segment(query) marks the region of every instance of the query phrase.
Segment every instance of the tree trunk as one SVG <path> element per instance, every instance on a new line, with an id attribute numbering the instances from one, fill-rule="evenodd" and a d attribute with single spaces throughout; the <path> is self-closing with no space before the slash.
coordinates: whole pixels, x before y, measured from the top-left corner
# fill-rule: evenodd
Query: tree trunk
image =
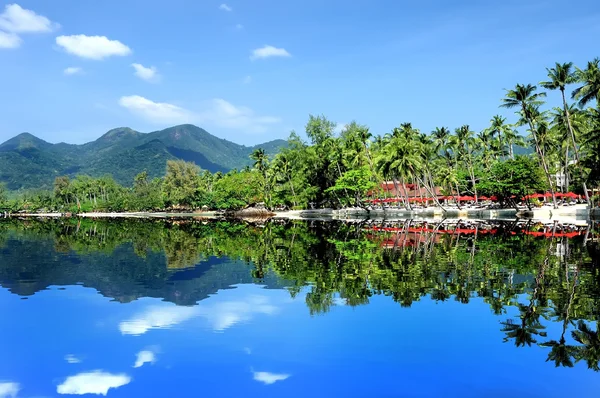
<path id="1" fill-rule="evenodd" d="M 460 201 L 459 202 L 458 198 L 460 195 L 460 191 L 457 181 L 455 184 L 456 188 L 457 196 L 454 197 L 454 199 L 457 205 L 458 210 L 461 210 Z"/>
<path id="2" fill-rule="evenodd" d="M 476 180 L 474 174 L 474 170 L 472 162 L 472 160 L 469 156 L 469 162 L 468 160 L 469 167 L 469 171 L 473 188 L 474 193 L 475 197 L 475 203 L 478 204 L 478 194 L 476 186 Z"/>
<path id="3" fill-rule="evenodd" d="M 565 193 L 569 192 L 569 178 L 568 173 L 569 153 L 569 147 L 567 143 L 565 151 L 565 157 L 564 182 L 563 193 Z"/>
<path id="4" fill-rule="evenodd" d="M 441 204 L 434 193 L 431 191 L 427 185 L 423 183 L 423 184 L 425 188 L 431 195 L 433 199 L 437 206 L 439 206 L 445 213 L 446 211 L 446 210 Z M 419 177 L 416 178 L 419 179 Z"/>
<path id="5" fill-rule="evenodd" d="M 417 187 L 419 198 L 421 202 L 421 204 L 427 207 L 427 203 L 424 200 L 421 189 L 419 185 L 414 176 L 413 175 L 412 181 L 414 186 L 415 185 Z M 416 200 L 416 195 L 415 198 Z"/>
<path id="6" fill-rule="evenodd" d="M 288 178 L 290 185 L 293 197 L 294 197 L 294 205 L 296 208 L 297 204 L 297 198 L 295 193 L 293 184 L 291 178 L 292 177 L 288 175 Z"/>
<path id="7" fill-rule="evenodd" d="M 582 165 L 580 164 L 579 154 L 576 143 L 573 129 L 571 124 L 570 117 L 564 92 L 564 88 L 562 88 L 561 91 L 565 113 L 567 120 L 568 127 L 574 149 L 577 165 L 580 171 L 586 202 L 590 208 L 590 199 L 588 194 Z"/>
<path id="8" fill-rule="evenodd" d="M 550 174 L 549 169 L 547 165 L 543 151 L 542 151 L 537 138 L 537 134 L 534 127 L 533 122 L 529 116 L 525 106 L 522 107 L 523 113 L 527 120 L 529 124 L 535 142 L 536 150 L 539 156 L 544 170 L 551 194 L 553 203 L 553 208 L 556 209 L 558 208 L 556 201 L 555 191 L 553 187 L 552 180 Z"/>
<path id="9" fill-rule="evenodd" d="M 401 176 L 401 182 L 403 191 L 406 198 L 407 209 L 412 211 L 412 207 L 410 203 L 410 199 L 408 195 L 408 193 L 406 189 L 406 185 L 405 181 L 404 176 Z"/>
<path id="10" fill-rule="evenodd" d="M 394 175 L 392 178 L 396 195 L 397 205 L 399 208 L 400 206 L 399 204 L 400 200 L 400 191 L 398 187 L 397 180 L 397 176 Z M 404 198 L 402 198 L 402 202 L 404 203 Z M 387 188 L 387 183 L 386 186 Z"/>

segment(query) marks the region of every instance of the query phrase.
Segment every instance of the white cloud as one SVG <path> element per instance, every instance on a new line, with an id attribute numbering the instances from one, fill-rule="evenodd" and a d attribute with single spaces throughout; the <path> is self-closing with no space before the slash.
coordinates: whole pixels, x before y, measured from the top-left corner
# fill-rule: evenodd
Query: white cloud
<path id="1" fill-rule="evenodd" d="M 250 58 L 253 60 L 274 57 L 289 57 L 292 55 L 288 51 L 283 48 L 279 48 L 268 45 L 253 50 Z"/>
<path id="2" fill-rule="evenodd" d="M 120 98 L 119 105 L 127 109 L 133 113 L 146 119 L 151 122 L 162 124 L 167 123 L 176 124 L 180 124 L 192 122 L 193 118 L 192 113 L 185 109 L 172 104 L 166 103 L 155 102 L 137 95 L 131 96 L 124 96 Z"/>
<path id="3" fill-rule="evenodd" d="M 22 41 L 22 39 L 17 35 L 13 33 L 9 33 L 0 31 L 0 48 L 8 49 L 17 48 L 21 45 Z"/>
<path id="4" fill-rule="evenodd" d="M 58 28 L 59 25 L 50 21 L 47 17 L 37 14 L 30 10 L 24 9 L 17 4 L 8 4 L 0 16 L 0 30 L 15 33 L 39 33 L 50 32 Z"/>
<path id="5" fill-rule="evenodd" d="M 220 332 L 225 330 L 236 324 L 249 321 L 257 314 L 271 315 L 277 312 L 278 308 L 270 304 L 268 298 L 264 296 L 249 296 L 242 300 L 217 301 L 216 297 L 203 301 L 208 304 L 203 304 L 193 307 L 170 306 L 151 307 L 130 319 L 120 323 L 119 328 L 122 334 L 135 335 L 141 335 L 152 329 L 170 328 L 193 318 L 204 318 L 209 324 L 213 331 Z"/>
<path id="6" fill-rule="evenodd" d="M 280 122 L 280 118 L 269 116 L 257 116 L 252 109 L 244 106 L 236 106 L 223 99 L 214 99 L 203 103 L 199 110 L 193 111 L 168 103 L 159 103 L 137 95 L 120 97 L 119 104 L 123 107 L 151 122 L 160 124 L 171 123 L 179 124 L 190 123 L 204 124 L 222 128 L 242 130 L 254 133 L 260 133 L 266 131 L 269 126 Z"/>
<path id="7" fill-rule="evenodd" d="M 117 388 L 125 385 L 131 382 L 131 377 L 125 374 L 113 374 L 99 370 L 82 373 L 73 376 L 69 376 L 63 383 L 57 386 L 57 393 L 62 394 L 74 394 L 78 395 L 91 394 L 103 395 L 106 396 L 110 388 Z"/>
<path id="8" fill-rule="evenodd" d="M 154 66 L 149 67 L 145 67 L 138 63 L 134 63 L 130 65 L 135 69 L 135 75 L 141 79 L 146 81 L 153 82 L 157 81 L 159 76 L 157 70 Z"/>
<path id="9" fill-rule="evenodd" d="M 154 364 L 156 361 L 156 357 L 153 351 L 145 350 L 137 353 L 136 363 L 132 367 L 137 368 L 144 366 L 143 365 L 147 363 Z"/>
<path id="10" fill-rule="evenodd" d="M 224 3 L 219 6 L 219 9 L 227 12 L 231 12 L 233 9 L 229 6 L 226 4 Z"/>
<path id="11" fill-rule="evenodd" d="M 0 398 L 16 398 L 17 395 L 20 389 L 20 387 L 19 383 L 11 382 L 0 382 Z"/>
<path id="12" fill-rule="evenodd" d="M 65 361 L 69 363 L 70 364 L 76 364 L 81 362 L 81 360 L 75 356 L 71 354 L 69 354 L 64 357 Z"/>
<path id="13" fill-rule="evenodd" d="M 71 75 L 80 74 L 83 72 L 82 68 L 78 67 L 68 67 L 62 72 L 66 75 Z"/>
<path id="14" fill-rule="evenodd" d="M 235 26 L 237 30 L 241 30 L 245 27 L 241 24 L 236 24 L 236 26 Z"/>
<path id="15" fill-rule="evenodd" d="M 131 54 L 131 50 L 129 47 L 117 40 L 111 40 L 104 36 L 70 35 L 72 36 L 57 36 L 56 43 L 68 53 L 84 58 L 96 60 L 100 60 L 112 56 L 125 56 Z"/>
<path id="16" fill-rule="evenodd" d="M 242 130 L 254 133 L 261 133 L 266 131 L 270 125 L 281 122 L 280 118 L 269 116 L 257 116 L 252 109 L 244 106 L 236 106 L 229 102 L 223 99 L 213 99 L 205 104 L 205 108 L 199 115 L 199 122 L 213 125 L 222 128 Z"/>
<path id="17" fill-rule="evenodd" d="M 278 381 L 282 381 L 285 380 L 291 376 L 288 374 L 280 374 L 268 372 L 253 372 L 253 379 L 268 385 L 272 384 Z"/>
<path id="18" fill-rule="evenodd" d="M 247 76 L 243 79 L 243 83 L 246 84 L 250 84 L 252 82 L 252 78 L 251 76 Z"/>

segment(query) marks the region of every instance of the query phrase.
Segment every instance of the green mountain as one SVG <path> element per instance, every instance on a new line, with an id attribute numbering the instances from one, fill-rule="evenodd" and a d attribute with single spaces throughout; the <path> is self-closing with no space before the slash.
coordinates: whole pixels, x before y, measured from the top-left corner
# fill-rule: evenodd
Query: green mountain
<path id="1" fill-rule="evenodd" d="M 121 184 L 130 185 L 137 173 L 146 170 L 152 178 L 164 175 L 167 160 L 180 159 L 193 162 L 203 169 L 213 172 L 221 171 L 225 172 L 234 168 L 240 169 L 251 164 L 250 153 L 257 148 L 262 148 L 272 156 L 288 143 L 283 140 L 275 140 L 251 147 L 241 145 L 213 136 L 203 129 L 196 126 L 187 124 L 149 133 L 143 133 L 127 128 L 117 128 L 109 131 L 96 140 L 82 145 L 75 145 L 63 143 L 51 144 L 28 133 L 23 133 L 0 144 L 0 182 L 4 182 L 10 190 L 51 188 L 55 176 L 85 174 L 95 177 L 110 174 Z"/>

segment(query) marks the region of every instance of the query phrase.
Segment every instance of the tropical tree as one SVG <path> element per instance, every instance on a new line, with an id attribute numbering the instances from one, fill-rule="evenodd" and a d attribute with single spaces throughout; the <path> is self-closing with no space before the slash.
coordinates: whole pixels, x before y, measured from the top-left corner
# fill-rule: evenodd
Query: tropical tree
<path id="1" fill-rule="evenodd" d="M 71 191 L 70 180 L 68 176 L 59 176 L 55 178 L 54 185 L 54 193 L 55 197 L 63 203 L 69 203 L 70 201 Z"/>
<path id="2" fill-rule="evenodd" d="M 596 58 L 592 61 L 588 62 L 587 67 L 583 70 L 576 67 L 576 77 L 578 82 L 582 83 L 582 86 L 576 88 L 572 93 L 572 97 L 578 101 L 578 105 L 582 108 L 595 99 L 599 108 L 600 106 L 600 58 Z"/>
<path id="3" fill-rule="evenodd" d="M 263 179 L 263 185 L 264 195 L 265 201 L 269 200 L 269 204 L 271 204 L 269 176 L 268 177 L 269 165 L 269 161 L 266 152 L 261 148 L 256 149 L 250 154 L 250 158 L 254 161 L 253 167 L 259 172 Z"/>
<path id="4" fill-rule="evenodd" d="M 566 86 L 575 83 L 578 79 L 573 67 L 573 62 L 563 63 L 564 64 L 556 63 L 554 68 L 547 69 L 549 80 L 540 83 L 541 86 L 550 90 L 559 90 L 561 94 L 566 125 L 568 129 L 575 156 L 582 178 L 584 193 L 588 204 L 590 203 L 582 165 L 579 154 L 578 146 L 576 142 L 575 133 L 572 125 L 570 113 L 565 94 L 565 90 Z M 600 98 L 600 91 L 599 94 L 596 98 Z M 565 169 L 565 175 L 567 172 L 566 167 Z"/>
<path id="5" fill-rule="evenodd" d="M 6 188 L 4 183 L 0 182 L 0 205 L 4 204 L 6 202 L 7 198 Z"/>
<path id="6" fill-rule="evenodd" d="M 600 371 L 600 332 L 599 334 L 600 326 L 600 322 L 596 322 L 598 326 L 596 330 L 591 329 L 589 325 L 582 320 L 579 320 L 577 324 L 577 330 L 572 331 L 572 338 L 583 346 L 577 348 L 575 355 L 576 362 L 583 360 L 587 363 L 588 368 L 596 371 Z"/>
<path id="7" fill-rule="evenodd" d="M 348 204 L 363 207 L 362 197 L 376 186 L 376 184 L 372 179 L 371 171 L 365 165 L 363 167 L 346 171 L 341 177 L 337 179 L 336 184 L 327 190 L 332 191 L 344 191 L 349 193 L 352 195 Z"/>
<path id="8" fill-rule="evenodd" d="M 478 196 L 474 164 L 474 160 L 478 147 L 478 141 L 474 135 L 475 133 L 471 130 L 469 125 L 463 125 L 455 130 L 455 134 L 457 146 L 457 155 L 464 163 L 470 179 L 472 188 L 475 196 L 475 202 L 478 203 Z"/>
<path id="9" fill-rule="evenodd" d="M 167 160 L 166 173 L 162 187 L 166 204 L 172 206 L 176 205 L 193 206 L 200 185 L 199 178 L 199 167 L 193 163 L 180 160 Z"/>
<path id="10" fill-rule="evenodd" d="M 273 171 L 275 179 L 280 182 L 288 183 L 291 191 L 292 197 L 292 202 L 294 206 L 298 206 L 298 201 L 297 196 L 295 192 L 293 180 L 293 174 L 292 165 L 289 158 L 288 150 L 284 150 L 276 155 L 271 164 L 271 168 Z"/>
<path id="11" fill-rule="evenodd" d="M 543 103 L 542 98 L 547 95 L 542 92 L 536 92 L 537 88 L 535 85 L 527 84 L 528 85 L 517 84 L 515 89 L 507 90 L 506 96 L 502 101 L 501 107 L 508 108 L 519 108 L 521 115 L 529 126 L 529 130 L 533 137 L 537 153 L 543 168 L 552 197 L 554 207 L 557 208 L 555 192 L 549 168 L 543 151 L 538 140 L 537 131 L 535 124 L 536 113 L 538 113 L 538 107 Z"/>
<path id="12" fill-rule="evenodd" d="M 508 151 L 508 155 L 510 159 L 514 159 L 514 145 L 522 146 L 524 143 L 521 136 L 518 134 L 513 125 L 506 124 L 506 118 L 496 114 L 490 121 L 490 127 L 487 128 L 492 135 L 492 137 L 497 137 L 501 144 L 500 155 L 505 155 L 505 147 Z"/>

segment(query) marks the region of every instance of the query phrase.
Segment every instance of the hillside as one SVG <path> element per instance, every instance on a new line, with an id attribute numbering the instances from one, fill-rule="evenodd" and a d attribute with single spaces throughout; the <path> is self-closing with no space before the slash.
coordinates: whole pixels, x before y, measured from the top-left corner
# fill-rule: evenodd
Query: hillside
<path id="1" fill-rule="evenodd" d="M 237 144 L 214 136 L 203 129 L 193 125 L 181 125 L 149 133 L 143 133 L 127 128 L 117 128 L 109 131 L 94 141 L 81 145 L 63 144 L 51 144 L 28 133 L 19 134 L 0 145 L 0 182 L 4 182 L 10 190 L 46 188 L 51 188 L 55 176 L 85 174 L 96 177 L 110 174 L 121 184 L 130 185 L 135 175 L 145 169 L 152 178 L 164 175 L 166 160 L 179 159 L 193 162 L 203 169 L 213 172 L 221 171 L 225 172 L 234 168 L 242 168 L 251 164 L 250 153 L 257 148 L 263 148 L 270 155 L 277 153 L 287 142 L 283 140 L 276 140 L 250 147 Z"/>

